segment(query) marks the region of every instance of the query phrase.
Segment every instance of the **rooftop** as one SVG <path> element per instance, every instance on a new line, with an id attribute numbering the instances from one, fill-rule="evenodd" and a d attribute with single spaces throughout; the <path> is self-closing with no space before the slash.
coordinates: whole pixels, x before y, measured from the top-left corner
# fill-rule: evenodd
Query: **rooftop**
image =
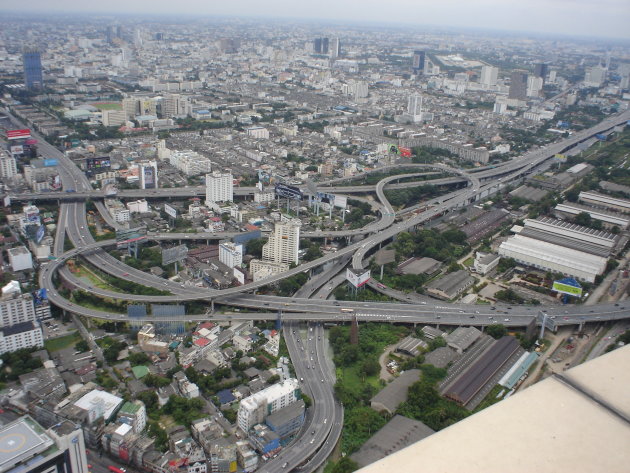
<path id="1" fill-rule="evenodd" d="M 17 465 L 35 456 L 40 454 L 53 445 L 54 441 L 46 434 L 42 427 L 38 424 L 29 416 L 24 416 L 0 428 L 0 472 L 4 472 L 14 468 Z"/>
<path id="2" fill-rule="evenodd" d="M 407 399 L 408 389 L 411 385 L 420 379 L 421 372 L 417 369 L 412 369 L 402 373 L 378 393 L 371 399 L 372 408 L 380 409 L 381 405 L 390 412 L 394 412 L 400 403 L 404 402 Z"/>

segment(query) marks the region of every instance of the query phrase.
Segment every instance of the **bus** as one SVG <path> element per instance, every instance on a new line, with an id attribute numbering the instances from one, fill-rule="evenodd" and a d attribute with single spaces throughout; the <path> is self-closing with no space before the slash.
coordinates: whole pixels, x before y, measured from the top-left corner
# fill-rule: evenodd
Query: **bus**
<path id="1" fill-rule="evenodd" d="M 126 469 L 124 468 L 119 468 L 112 465 L 109 465 L 108 468 L 112 473 L 126 473 Z"/>
<path id="2" fill-rule="evenodd" d="M 354 311 L 354 309 L 350 308 L 342 308 L 339 310 L 343 313 L 353 313 Z"/>

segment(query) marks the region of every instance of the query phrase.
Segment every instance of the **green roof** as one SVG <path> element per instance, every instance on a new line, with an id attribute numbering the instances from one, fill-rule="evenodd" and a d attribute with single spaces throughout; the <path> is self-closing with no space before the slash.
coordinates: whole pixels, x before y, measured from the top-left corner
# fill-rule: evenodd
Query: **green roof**
<path id="1" fill-rule="evenodd" d="M 136 378 L 140 379 L 145 376 L 149 373 L 149 369 L 146 366 L 140 365 L 132 368 L 133 373 Z"/>
<path id="2" fill-rule="evenodd" d="M 135 404 L 131 402 L 125 402 L 121 408 L 119 412 L 119 414 L 123 413 L 134 414 L 139 410 L 141 406 L 139 404 Z"/>

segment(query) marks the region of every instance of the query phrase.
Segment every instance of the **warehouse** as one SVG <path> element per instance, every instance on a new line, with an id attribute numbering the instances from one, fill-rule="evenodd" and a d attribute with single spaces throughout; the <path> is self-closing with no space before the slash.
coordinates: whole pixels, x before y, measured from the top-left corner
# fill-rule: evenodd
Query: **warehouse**
<path id="1" fill-rule="evenodd" d="M 598 230 L 575 224 L 562 220 L 546 217 L 542 217 L 537 219 L 525 219 L 525 228 L 530 228 L 543 231 L 563 237 L 570 238 L 597 245 L 606 248 L 611 249 L 615 246 L 618 236 L 609 232 Z"/>
<path id="2" fill-rule="evenodd" d="M 516 235 L 511 237 L 499 246 L 499 255 L 503 257 L 509 257 L 523 264 L 547 271 L 557 272 L 589 282 L 594 282 L 596 277 L 604 272 L 607 262 L 606 258 L 570 248 L 520 235 Z"/>
<path id="3" fill-rule="evenodd" d="M 427 292 L 431 295 L 438 298 L 448 300 L 454 298 L 474 284 L 476 280 L 465 270 L 458 270 L 432 282 L 427 285 Z"/>
<path id="4" fill-rule="evenodd" d="M 505 336 L 498 340 L 485 352 L 447 388 L 444 394 L 446 397 L 462 405 L 466 405 L 484 386 L 491 378 L 519 348 L 519 344 L 515 337 L 509 336 Z"/>
<path id="5" fill-rule="evenodd" d="M 581 213 L 588 213 L 592 219 L 599 220 L 606 226 L 610 228 L 617 226 L 622 229 L 626 228 L 630 222 L 630 217 L 624 217 L 619 214 L 597 209 L 593 207 L 572 203 L 557 204 L 554 211 L 560 216 L 568 217 L 572 218 Z"/>
<path id="6" fill-rule="evenodd" d="M 630 213 L 630 200 L 611 197 L 611 196 L 601 194 L 594 192 L 586 192 L 582 191 L 579 195 L 579 201 L 591 205 L 598 207 L 601 207 L 625 213 Z"/>

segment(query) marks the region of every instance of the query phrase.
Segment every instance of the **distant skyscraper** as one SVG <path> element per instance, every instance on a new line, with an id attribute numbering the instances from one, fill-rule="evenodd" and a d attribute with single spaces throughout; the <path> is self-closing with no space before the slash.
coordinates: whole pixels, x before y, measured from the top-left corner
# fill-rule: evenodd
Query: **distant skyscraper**
<path id="1" fill-rule="evenodd" d="M 322 50 L 322 38 L 315 38 L 313 42 L 313 52 L 317 54 L 321 54 Z"/>
<path id="2" fill-rule="evenodd" d="M 341 44 L 339 38 L 333 38 L 330 42 L 330 56 L 333 60 L 341 55 Z"/>
<path id="3" fill-rule="evenodd" d="M 329 50 L 329 38 L 325 37 L 326 38 L 322 38 L 322 49 L 321 53 L 324 54 L 328 54 Z"/>
<path id="4" fill-rule="evenodd" d="M 422 111 L 422 98 L 419 94 L 414 94 L 409 97 L 408 102 L 408 106 L 407 113 L 413 117 L 421 115 Z"/>
<path id="5" fill-rule="evenodd" d="M 23 55 L 24 81 L 27 89 L 41 89 L 43 86 L 43 81 L 41 59 L 40 51 L 33 49 L 25 49 Z"/>
<path id="6" fill-rule="evenodd" d="M 511 84 L 510 84 L 508 97 L 511 99 L 525 100 L 527 96 L 528 75 L 523 72 L 516 71 L 511 74 Z"/>
<path id="7" fill-rule="evenodd" d="M 544 63 L 536 63 L 534 66 L 534 76 L 542 78 L 543 80 L 547 77 L 548 71 L 548 64 Z"/>
<path id="8" fill-rule="evenodd" d="M 425 53 L 426 52 L 417 50 L 413 52 L 412 64 L 412 68 L 415 73 L 419 74 L 423 72 L 425 65 Z"/>
<path id="9" fill-rule="evenodd" d="M 480 84 L 487 86 L 492 86 L 496 85 L 498 77 L 498 73 L 499 69 L 496 67 L 485 65 L 482 67 L 480 79 Z"/>

